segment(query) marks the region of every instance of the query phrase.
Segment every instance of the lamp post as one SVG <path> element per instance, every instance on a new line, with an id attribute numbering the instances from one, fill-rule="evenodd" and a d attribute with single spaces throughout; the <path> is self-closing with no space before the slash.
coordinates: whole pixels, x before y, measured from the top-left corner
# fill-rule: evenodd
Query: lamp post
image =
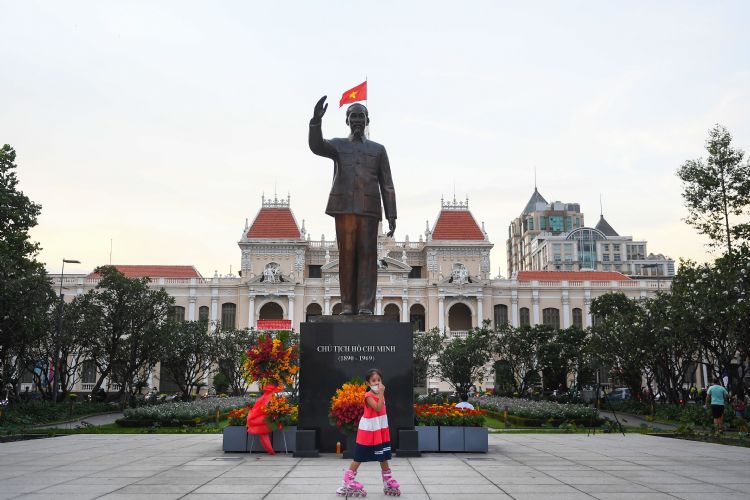
<path id="1" fill-rule="evenodd" d="M 59 306 L 59 311 L 56 331 L 54 352 L 53 369 L 53 376 L 52 380 L 53 388 L 53 402 L 56 403 L 58 398 L 59 374 L 60 355 L 59 350 L 59 343 L 62 332 L 64 297 L 63 293 L 64 267 L 65 263 L 73 263 L 80 264 L 79 260 L 62 258 L 62 267 L 60 279 Z"/>

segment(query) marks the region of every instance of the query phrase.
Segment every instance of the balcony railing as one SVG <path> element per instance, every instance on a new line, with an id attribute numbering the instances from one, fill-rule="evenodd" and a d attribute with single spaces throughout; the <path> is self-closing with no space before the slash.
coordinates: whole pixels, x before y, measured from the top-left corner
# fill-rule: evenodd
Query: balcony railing
<path id="1" fill-rule="evenodd" d="M 89 391 L 89 392 L 93 390 L 96 384 L 94 383 L 82 383 L 81 386 L 81 390 L 84 391 Z"/>
<path id="2" fill-rule="evenodd" d="M 465 338 L 469 335 L 467 330 L 453 330 L 451 331 L 450 332 L 450 337 L 453 338 Z"/>

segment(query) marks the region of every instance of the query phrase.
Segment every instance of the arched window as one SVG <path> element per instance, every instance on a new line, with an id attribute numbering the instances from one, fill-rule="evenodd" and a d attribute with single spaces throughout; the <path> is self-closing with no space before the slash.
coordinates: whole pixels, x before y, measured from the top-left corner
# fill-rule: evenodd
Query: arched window
<path id="1" fill-rule="evenodd" d="M 170 306 L 169 311 L 169 316 L 172 321 L 177 322 L 185 322 L 185 308 L 181 306 Z"/>
<path id="2" fill-rule="evenodd" d="M 312 317 L 318 316 L 322 315 L 322 308 L 320 304 L 316 303 L 310 303 L 306 309 L 306 321 L 309 322 Z"/>
<path id="3" fill-rule="evenodd" d="M 270 302 L 263 305 L 260 309 L 258 319 L 263 320 L 274 320 L 283 319 L 283 308 L 278 304 L 274 302 Z"/>
<path id="4" fill-rule="evenodd" d="M 520 326 L 530 326 L 530 316 L 529 309 L 525 307 L 519 309 L 520 316 L 519 320 L 520 322 Z"/>
<path id="5" fill-rule="evenodd" d="M 199 310 L 198 320 L 202 322 L 208 322 L 209 320 L 209 307 L 207 306 L 201 306 L 200 305 Z"/>
<path id="6" fill-rule="evenodd" d="M 338 303 L 334 305 L 332 309 L 332 315 L 340 315 L 342 311 L 342 307 L 341 303 Z"/>
<path id="7" fill-rule="evenodd" d="M 494 306 L 494 323 L 496 328 L 502 325 L 508 324 L 508 309 L 507 305 L 499 304 Z"/>
<path id="8" fill-rule="evenodd" d="M 582 310 L 579 308 L 574 308 L 572 311 L 572 316 L 573 326 L 574 326 L 580 329 L 583 329 L 583 323 Z"/>
<path id="9" fill-rule="evenodd" d="M 597 253 L 597 246 L 596 242 L 602 240 L 607 240 L 606 236 L 600 231 L 594 228 L 582 227 L 575 230 L 569 233 L 566 239 L 576 241 L 579 269 L 596 269 L 599 259 Z"/>
<path id="10" fill-rule="evenodd" d="M 410 322 L 412 326 L 413 331 L 418 331 L 420 332 L 425 331 L 426 327 L 425 316 L 425 310 L 423 305 L 419 304 L 413 304 L 410 309 Z"/>
<path id="11" fill-rule="evenodd" d="M 555 308 L 546 308 L 542 310 L 543 315 L 542 316 L 543 324 L 558 329 L 560 328 L 560 318 L 559 309 Z"/>
<path id="12" fill-rule="evenodd" d="M 236 328 L 236 304 L 232 303 L 223 303 L 222 306 L 222 311 L 221 322 L 223 327 L 227 329 L 232 329 Z"/>
<path id="13" fill-rule="evenodd" d="M 448 318 L 448 325 L 451 331 L 468 331 L 472 326 L 472 314 L 470 308 L 466 305 L 462 303 L 456 303 L 449 309 Z"/>
<path id="14" fill-rule="evenodd" d="M 400 308 L 395 304 L 391 303 L 386 305 L 383 312 L 384 316 L 394 318 L 398 321 L 400 321 Z"/>

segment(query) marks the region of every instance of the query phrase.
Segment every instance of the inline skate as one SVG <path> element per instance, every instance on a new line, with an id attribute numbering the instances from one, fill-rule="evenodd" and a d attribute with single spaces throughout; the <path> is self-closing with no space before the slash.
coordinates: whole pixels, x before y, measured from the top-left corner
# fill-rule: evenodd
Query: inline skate
<path id="1" fill-rule="evenodd" d="M 367 494 L 362 483 L 355 480 L 356 472 L 348 468 L 344 473 L 342 484 L 336 491 L 337 496 L 346 497 L 365 497 Z"/>

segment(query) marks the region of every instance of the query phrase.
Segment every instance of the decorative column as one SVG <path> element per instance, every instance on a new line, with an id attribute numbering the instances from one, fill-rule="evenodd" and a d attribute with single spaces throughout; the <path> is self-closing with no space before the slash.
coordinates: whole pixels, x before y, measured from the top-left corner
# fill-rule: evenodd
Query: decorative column
<path id="1" fill-rule="evenodd" d="M 402 322 L 409 322 L 409 318 L 408 299 L 407 291 L 408 290 L 404 289 L 404 293 L 402 296 Z"/>
<path id="2" fill-rule="evenodd" d="M 439 296 L 438 303 L 438 327 L 441 333 L 443 333 L 445 329 L 445 311 L 444 296 Z"/>
<path id="3" fill-rule="evenodd" d="M 532 302 L 533 312 L 532 325 L 536 325 L 540 324 L 539 293 L 538 289 L 534 289 L 532 292 Z"/>
<path id="4" fill-rule="evenodd" d="M 518 295 L 518 291 L 515 289 L 511 291 L 511 323 L 513 327 L 519 327 L 519 318 Z"/>
<path id="5" fill-rule="evenodd" d="M 479 294 L 476 298 L 477 304 L 477 327 L 481 327 L 484 319 L 483 310 L 483 295 Z"/>
<path id="6" fill-rule="evenodd" d="M 293 293 L 288 296 L 288 319 L 291 323 L 293 329 L 294 327 L 294 304 L 295 306 L 294 298 L 295 298 Z"/>
<path id="7" fill-rule="evenodd" d="M 324 315 L 330 315 L 331 313 L 330 300 L 330 296 L 326 295 L 324 297 L 324 306 L 323 311 Z"/>
<path id="8" fill-rule="evenodd" d="M 584 311 L 586 318 L 586 327 L 592 327 L 593 325 L 592 316 L 590 310 L 591 301 L 591 297 L 590 290 L 586 289 L 584 293 Z"/>
<path id="9" fill-rule="evenodd" d="M 382 298 L 383 300 L 382 294 L 382 290 L 378 289 L 377 291 L 376 298 L 376 309 L 375 314 L 378 315 L 382 315 L 383 313 Z"/>
<path id="10" fill-rule="evenodd" d="M 216 324 L 218 320 L 218 288 L 212 287 L 211 294 L 211 332 L 213 333 L 216 329 Z M 215 277 L 213 281 L 219 281 Z"/>
<path id="11" fill-rule="evenodd" d="M 197 321 L 195 316 L 196 312 L 196 307 L 197 297 L 195 291 L 192 287 L 190 290 L 190 294 L 188 298 L 189 303 L 188 308 L 188 321 Z"/>
<path id="12" fill-rule="evenodd" d="M 249 295 L 248 300 L 248 328 L 255 328 L 255 295 Z"/>
<path id="13" fill-rule="evenodd" d="M 567 288 L 568 284 L 567 280 L 562 282 L 563 287 L 562 294 L 563 320 L 563 328 L 568 329 L 571 325 L 571 316 L 569 302 L 569 292 Z"/>

